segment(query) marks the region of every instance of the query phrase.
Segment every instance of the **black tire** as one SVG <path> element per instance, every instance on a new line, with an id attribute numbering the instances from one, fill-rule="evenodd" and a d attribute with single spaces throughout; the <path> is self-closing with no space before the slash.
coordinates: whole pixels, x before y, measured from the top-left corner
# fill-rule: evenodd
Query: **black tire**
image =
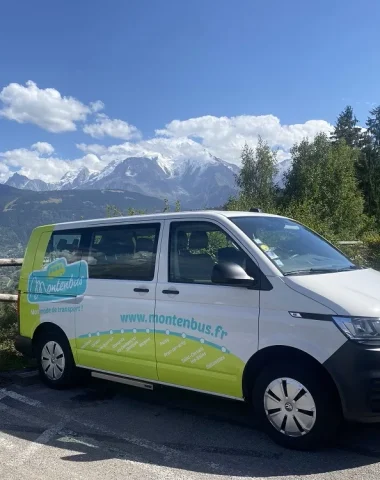
<path id="1" fill-rule="evenodd" d="M 336 393 L 328 380 L 319 367 L 307 362 L 302 364 L 290 363 L 271 365 L 265 367 L 258 377 L 254 385 L 252 398 L 254 410 L 260 424 L 265 432 L 278 444 L 286 448 L 298 450 L 313 450 L 330 445 L 334 442 L 340 424 L 342 419 L 340 403 Z M 300 398 L 288 392 L 299 390 L 296 382 L 305 387 L 306 391 Z M 267 389 L 271 384 L 278 394 L 276 399 L 272 397 L 273 391 Z M 289 429 L 289 433 L 283 433 L 284 429 Z M 279 394 L 280 384 L 283 397 Z M 307 409 L 304 405 L 308 405 Z"/>
<path id="2" fill-rule="evenodd" d="M 36 344 L 36 356 L 41 380 L 49 387 L 55 389 L 63 389 L 71 387 L 76 383 L 78 376 L 77 370 L 69 342 L 64 334 L 56 330 L 49 330 L 41 334 L 38 338 Z M 50 360 L 47 352 L 51 353 Z"/>

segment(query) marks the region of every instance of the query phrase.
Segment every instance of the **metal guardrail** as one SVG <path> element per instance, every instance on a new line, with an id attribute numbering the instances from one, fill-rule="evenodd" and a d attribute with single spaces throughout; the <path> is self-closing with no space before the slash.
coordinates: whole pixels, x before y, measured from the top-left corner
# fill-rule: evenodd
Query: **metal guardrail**
<path id="1" fill-rule="evenodd" d="M 8 259 L 0 259 L 0 267 L 2 267 L 21 266 L 23 263 L 24 258 L 10 258 L 12 259 L 6 258 Z M 17 302 L 17 300 L 18 296 L 13 294 L 8 294 L 0 293 L 0 302 Z"/>
<path id="2" fill-rule="evenodd" d="M 13 266 L 21 266 L 23 263 L 24 259 L 22 258 L 5 258 L 1 259 L 0 257 L 0 267 Z"/>
<path id="3" fill-rule="evenodd" d="M 0 294 L 0 302 L 17 302 L 18 296 L 13 294 Z"/>
<path id="4" fill-rule="evenodd" d="M 363 242 L 361 241 L 337 241 L 339 242 L 335 242 L 339 245 L 345 245 L 350 246 L 359 245 L 363 245 Z"/>

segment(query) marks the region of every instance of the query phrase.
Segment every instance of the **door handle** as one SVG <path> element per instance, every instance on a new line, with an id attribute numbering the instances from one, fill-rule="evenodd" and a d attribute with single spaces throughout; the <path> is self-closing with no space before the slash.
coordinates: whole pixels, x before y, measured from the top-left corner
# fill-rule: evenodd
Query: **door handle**
<path id="1" fill-rule="evenodd" d="M 148 293 L 149 291 L 149 289 L 147 288 L 134 288 L 134 292 L 139 293 Z"/>
<path id="2" fill-rule="evenodd" d="M 179 293 L 179 291 L 178 290 L 168 289 L 167 290 L 163 290 L 162 293 L 165 294 L 174 295 L 178 295 Z"/>

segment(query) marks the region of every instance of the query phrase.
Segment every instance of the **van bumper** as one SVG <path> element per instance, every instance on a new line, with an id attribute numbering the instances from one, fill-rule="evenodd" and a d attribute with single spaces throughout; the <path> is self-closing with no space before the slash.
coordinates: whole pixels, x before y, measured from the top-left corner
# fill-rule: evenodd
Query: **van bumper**
<path id="1" fill-rule="evenodd" d="M 14 343 L 16 350 L 24 355 L 29 357 L 33 357 L 33 350 L 32 339 L 19 335 L 16 338 Z"/>
<path id="2" fill-rule="evenodd" d="M 366 345 L 362 345 L 348 340 L 326 361 L 324 365 L 334 381 L 339 391 L 345 419 L 352 421 L 363 422 L 380 422 L 380 347 L 374 347 Z"/>

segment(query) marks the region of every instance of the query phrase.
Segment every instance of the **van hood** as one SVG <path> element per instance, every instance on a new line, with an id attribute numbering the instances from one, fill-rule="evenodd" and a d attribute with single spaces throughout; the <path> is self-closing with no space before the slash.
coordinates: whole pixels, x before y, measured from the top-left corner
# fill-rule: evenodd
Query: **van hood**
<path id="1" fill-rule="evenodd" d="M 326 306 L 334 311 L 338 315 L 380 317 L 380 272 L 370 269 L 356 270 L 332 273 L 294 276 L 287 276 L 283 277 L 286 284 L 294 290 Z"/>

